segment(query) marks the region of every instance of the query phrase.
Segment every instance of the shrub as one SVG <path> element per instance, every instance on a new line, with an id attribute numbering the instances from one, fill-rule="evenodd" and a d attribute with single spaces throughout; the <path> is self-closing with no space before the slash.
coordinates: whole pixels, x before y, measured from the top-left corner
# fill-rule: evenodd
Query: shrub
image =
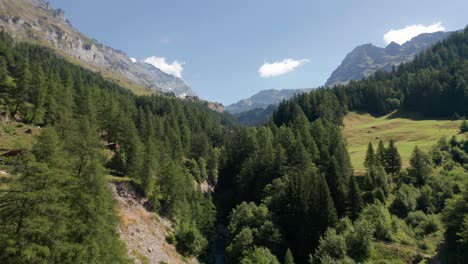
<path id="1" fill-rule="evenodd" d="M 180 228 L 176 234 L 177 244 L 177 248 L 182 254 L 187 255 L 197 256 L 204 251 L 208 244 L 208 242 L 204 236 L 200 232 L 195 226 L 191 226 L 189 227 L 184 227 Z"/>

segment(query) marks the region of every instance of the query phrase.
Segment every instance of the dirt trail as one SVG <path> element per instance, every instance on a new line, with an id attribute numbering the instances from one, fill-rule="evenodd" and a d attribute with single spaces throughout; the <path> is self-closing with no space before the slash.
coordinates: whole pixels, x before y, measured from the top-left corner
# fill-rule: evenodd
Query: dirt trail
<path id="1" fill-rule="evenodd" d="M 120 220 L 120 235 L 127 247 L 129 257 L 136 263 L 153 263 L 157 264 L 162 263 L 174 264 L 185 263 L 197 263 L 196 259 L 184 259 L 181 255 L 177 253 L 174 247 L 166 242 L 166 235 L 174 230 L 168 221 L 147 210 L 144 205 L 145 200 L 135 189 L 130 182 L 110 183 L 115 198 L 118 203 L 117 209 Z"/>

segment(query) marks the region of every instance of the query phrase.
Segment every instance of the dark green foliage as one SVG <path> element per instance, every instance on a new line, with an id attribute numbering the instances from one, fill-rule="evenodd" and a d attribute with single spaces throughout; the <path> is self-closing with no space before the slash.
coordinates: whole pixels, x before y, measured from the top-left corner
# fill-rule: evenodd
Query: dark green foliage
<path id="1" fill-rule="evenodd" d="M 461 124 L 460 125 L 460 133 L 464 133 L 468 132 L 468 122 L 467 120 L 463 120 Z"/>
<path id="2" fill-rule="evenodd" d="M 356 220 L 361 212 L 364 205 L 363 202 L 361 195 L 361 192 L 355 178 L 354 177 L 350 177 L 350 181 L 348 195 L 347 203 L 348 207 L 348 213 L 349 217 L 353 220 Z"/>
<path id="3" fill-rule="evenodd" d="M 177 248 L 182 254 L 186 255 L 197 256 L 204 252 L 204 251 L 208 245 L 208 241 L 200 232 L 196 227 L 191 226 L 187 227 L 184 226 L 180 227 L 176 234 Z"/>
<path id="4" fill-rule="evenodd" d="M 314 255 L 318 262 L 322 262 L 325 259 L 332 258 L 330 259 L 343 260 L 346 256 L 346 241 L 344 237 L 336 233 L 335 229 L 331 228 L 326 231 L 324 235 L 320 238 L 319 245 Z"/>
<path id="5" fill-rule="evenodd" d="M 449 201 L 443 213 L 443 220 L 447 228 L 446 235 L 446 240 L 450 247 L 453 259 L 452 257 L 451 261 L 455 263 L 463 263 L 468 257 L 468 245 L 466 237 L 468 208 L 468 191 L 466 188 L 462 193 L 455 196 Z"/>
<path id="6" fill-rule="evenodd" d="M 391 216 L 387 208 L 379 202 L 376 202 L 365 207 L 362 214 L 361 213 L 360 219 L 368 222 L 373 224 L 375 229 L 374 234 L 375 238 L 380 240 L 391 241 L 391 237 L 392 221 Z"/>
<path id="7" fill-rule="evenodd" d="M 363 262 L 370 257 L 372 246 L 373 233 L 375 228 L 372 223 L 365 220 L 361 220 L 354 222 L 352 230 L 345 234 L 346 241 L 347 247 L 347 255 L 354 260 L 359 263 Z"/>
<path id="8" fill-rule="evenodd" d="M 410 167 L 408 171 L 409 176 L 413 178 L 414 182 L 417 186 L 421 186 L 425 184 L 427 179 L 430 175 L 432 170 L 430 157 L 422 151 L 416 146 L 414 150 L 410 159 Z"/>
<path id="9" fill-rule="evenodd" d="M 384 163 L 385 171 L 390 174 L 395 175 L 401 170 L 402 163 L 400 155 L 397 148 L 396 147 L 394 141 L 391 139 L 388 146 L 385 150 L 385 161 Z"/>
<path id="10" fill-rule="evenodd" d="M 382 166 L 386 165 L 385 164 L 385 156 L 386 158 L 385 151 L 385 146 L 382 140 L 379 140 L 378 146 L 375 158 L 376 163 L 378 163 Z"/>
<path id="11" fill-rule="evenodd" d="M 26 153 L 19 157 L 15 164 L 15 172 L 18 176 L 7 190 L 0 196 L 0 234 L 0 261 L 7 263 L 126 263 L 124 248 L 118 239 L 113 203 L 104 178 L 102 167 L 95 155 L 99 155 L 98 149 L 93 147 L 93 138 L 86 129 L 77 129 L 77 135 L 65 143 L 56 133 L 53 129 L 46 129 L 38 139 L 38 143 L 33 148 L 33 155 Z M 75 144 L 88 147 L 83 149 Z"/>
<path id="12" fill-rule="evenodd" d="M 369 258 L 371 253 L 374 228 L 372 224 L 365 220 L 360 220 L 353 223 L 346 218 L 342 218 L 336 229 L 332 228 L 328 229 L 320 239 L 319 245 L 315 252 L 314 259 L 314 263 L 361 263 L 365 261 Z"/>
<path id="13" fill-rule="evenodd" d="M 245 255 L 239 263 L 244 264 L 255 264 L 259 263 L 266 264 L 277 264 L 281 263 L 277 260 L 276 256 L 271 253 L 268 249 L 269 248 L 260 247 L 256 247 Z"/>
<path id="14" fill-rule="evenodd" d="M 395 198 L 392 204 L 392 212 L 400 216 L 404 217 L 410 212 L 416 210 L 417 204 L 417 200 L 419 196 L 418 190 L 412 185 L 402 184 L 395 194 Z"/>
<path id="15" fill-rule="evenodd" d="M 288 247 L 288 249 L 285 254 L 284 259 L 284 264 L 295 264 L 294 258 L 290 249 Z"/>
<path id="16" fill-rule="evenodd" d="M 341 105 L 337 97 L 326 89 L 316 89 L 314 92 L 301 94 L 294 97 L 287 101 L 283 101 L 278 107 L 273 114 L 273 122 L 278 126 L 292 122 L 299 114 L 301 112 L 303 112 L 309 121 L 314 121 L 320 118 L 332 122 L 341 126 L 344 113 L 344 109 Z"/>
<path id="17" fill-rule="evenodd" d="M 376 163 L 377 163 L 376 160 L 377 158 L 374 152 L 374 150 L 371 142 L 369 142 L 368 147 L 365 158 L 364 163 L 364 165 L 367 170 L 367 171 L 371 171 Z"/>
<path id="18" fill-rule="evenodd" d="M 246 203 L 244 202 L 233 209 L 229 218 L 229 225 L 228 227 L 231 239 L 231 242 L 227 248 L 227 255 L 230 263 L 236 263 L 247 255 L 258 246 L 266 247 L 277 253 L 283 252 L 284 249 L 282 244 L 283 242 L 282 236 L 278 228 L 273 224 L 271 214 L 265 205 L 258 206 L 253 203 Z"/>
<path id="19" fill-rule="evenodd" d="M 215 184 L 218 177 L 220 151 L 227 133 L 234 125 L 231 117 L 214 112 L 197 100 L 179 100 L 173 97 L 153 96 L 137 96 L 113 83 L 105 80 L 102 76 L 66 62 L 46 49 L 28 44 L 14 44 L 5 33 L 0 33 L 0 104 L 7 107 L 11 114 L 27 122 L 54 127 L 58 135 L 45 134 L 33 150 L 39 164 L 63 164 L 63 180 L 67 175 L 76 181 L 71 189 L 58 188 L 67 195 L 74 193 L 68 201 L 73 212 L 64 219 L 78 219 L 86 217 L 86 221 L 69 221 L 75 225 L 69 228 L 69 234 L 81 239 L 77 244 L 76 262 L 89 263 L 110 263 L 109 255 L 115 247 L 115 260 L 111 263 L 119 263 L 121 255 L 114 244 L 118 244 L 116 236 L 111 235 L 115 230 L 115 216 L 104 176 L 108 173 L 101 165 L 105 163 L 112 174 L 129 177 L 138 184 L 147 196 L 152 207 L 165 216 L 177 221 L 175 229 L 187 235 L 186 241 L 190 241 L 190 235 L 196 238 L 192 244 L 196 244 L 211 235 L 215 219 L 215 209 L 210 195 L 199 190 L 194 185 L 195 180 L 208 180 Z M 99 140 L 99 136 L 109 144 L 111 160 L 107 160 L 103 154 L 104 142 Z M 54 148 L 64 149 L 59 161 L 55 160 L 57 156 L 50 155 Z M 183 250 L 189 254 L 200 254 L 205 248 L 197 245 L 194 250 Z M 36 177 L 42 179 L 42 172 L 55 173 L 50 167 L 46 169 L 37 169 Z M 185 160 L 194 161 L 195 166 L 189 171 L 183 165 Z M 54 147 L 54 137 L 59 138 L 60 146 Z M 95 245 L 99 237 L 101 245 Z M 107 248 L 107 252 L 102 252 L 101 248 Z M 44 252 L 41 257 L 50 253 Z"/>

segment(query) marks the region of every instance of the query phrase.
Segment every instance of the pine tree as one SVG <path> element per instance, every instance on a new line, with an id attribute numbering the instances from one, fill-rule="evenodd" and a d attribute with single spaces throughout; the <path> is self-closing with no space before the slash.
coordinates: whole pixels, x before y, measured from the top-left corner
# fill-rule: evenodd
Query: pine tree
<path id="1" fill-rule="evenodd" d="M 291 250 L 288 248 L 285 254 L 284 259 L 284 264 L 293 264 L 295 263 L 294 260 Z"/>
<path id="2" fill-rule="evenodd" d="M 350 177 L 349 189 L 348 193 L 347 206 L 348 216 L 349 214 L 350 219 L 355 220 L 357 219 L 364 205 L 363 202 L 361 195 L 361 192 L 357 183 L 355 177 Z"/>
<path id="3" fill-rule="evenodd" d="M 385 146 L 382 140 L 379 140 L 377 151 L 375 157 L 376 165 L 377 163 L 383 166 L 385 165 Z"/>
<path id="4" fill-rule="evenodd" d="M 34 65 L 33 70 L 34 74 L 32 78 L 32 83 L 33 87 L 31 91 L 31 101 L 34 107 L 33 109 L 33 113 L 30 119 L 30 123 L 42 123 L 44 115 L 44 105 L 46 100 L 46 96 L 47 88 L 43 70 L 40 65 Z"/>
<path id="5" fill-rule="evenodd" d="M 369 142 L 368 147 L 365 158 L 364 165 L 366 169 L 368 172 L 372 170 L 374 165 L 375 165 L 377 157 L 376 156 L 371 142 Z"/>
<path id="6" fill-rule="evenodd" d="M 414 180 L 417 186 L 423 186 L 432 171 L 431 166 L 431 161 L 428 155 L 426 154 L 416 146 L 415 147 L 412 154 L 412 155 L 410 159 L 410 167 L 408 171 L 408 173 Z"/>
<path id="7" fill-rule="evenodd" d="M 123 263 L 126 261 L 124 257 L 124 248 L 118 237 L 116 224 L 117 220 L 114 209 L 114 203 L 105 178 L 104 169 L 102 162 L 104 159 L 101 148 L 97 131 L 98 131 L 95 118 L 93 123 L 89 123 L 89 117 L 84 116 L 80 121 L 80 125 L 74 134 L 70 136 L 66 143 L 66 147 L 70 152 L 72 159 L 71 168 L 75 177 L 79 182 L 72 192 L 72 207 L 77 216 L 76 221 L 73 221 L 73 227 L 69 232 L 84 247 L 76 262 L 80 263 Z"/>
<path id="8" fill-rule="evenodd" d="M 53 168 L 44 163 L 39 163 L 35 161 L 33 156 L 26 153 L 17 161 L 16 170 L 19 176 L 9 185 L 9 189 L 5 192 L 0 194 L 0 238 L 0 262 L 5 263 L 71 263 L 74 255 L 79 254 L 80 245 L 69 238 L 69 233 L 72 228 L 72 211 L 70 207 L 71 200 L 69 194 L 73 181 L 67 172 Z M 53 157 L 46 157 L 51 160 L 59 161 L 58 153 L 49 152 Z M 42 142 L 47 136 L 39 139 L 39 144 L 50 143 L 56 145 L 56 142 Z"/>
<path id="9" fill-rule="evenodd" d="M 17 70 L 16 75 L 17 83 L 16 88 L 14 94 L 14 109 L 12 113 L 13 118 L 17 114 L 20 109 L 28 100 L 28 96 L 31 90 L 31 78 L 32 78 L 29 66 L 29 62 L 24 58 L 17 66 Z"/>
<path id="10" fill-rule="evenodd" d="M 157 156 L 157 151 L 156 144 L 154 141 L 153 137 L 150 137 L 147 139 L 143 165 L 140 172 L 141 182 L 142 186 L 147 197 L 152 197 L 156 182 L 157 172 L 156 170 L 158 161 Z"/>
<path id="11" fill-rule="evenodd" d="M 396 147 L 394 142 L 393 139 L 391 139 L 388 146 L 385 150 L 385 161 L 384 165 L 386 172 L 395 175 L 401 170 L 402 163 L 400 155 L 397 148 Z"/>
<path id="12" fill-rule="evenodd" d="M 332 196 L 334 205 L 339 216 L 343 216 L 346 211 L 346 204 L 347 198 L 346 189 L 347 187 L 345 183 L 346 180 L 344 176 L 340 174 L 340 170 L 338 164 L 333 156 L 330 161 L 329 166 L 326 173 L 326 178 L 330 192 L 331 196 Z"/>

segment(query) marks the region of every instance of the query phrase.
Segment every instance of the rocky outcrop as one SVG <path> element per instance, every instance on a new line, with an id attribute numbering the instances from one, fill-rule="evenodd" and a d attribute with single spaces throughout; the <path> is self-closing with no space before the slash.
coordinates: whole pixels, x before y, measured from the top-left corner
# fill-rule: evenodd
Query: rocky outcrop
<path id="1" fill-rule="evenodd" d="M 145 206 L 145 200 L 132 185 L 130 182 L 117 182 L 109 184 L 117 204 L 117 209 L 120 220 L 119 230 L 121 239 L 125 242 L 129 256 L 133 263 L 150 263 L 154 264 L 165 263 L 172 264 L 197 263 L 196 259 L 192 258 L 185 258 L 180 255 L 173 246 L 166 242 L 166 236 L 173 231 L 170 222 L 158 216 L 153 212 L 149 211 Z"/>
<path id="2" fill-rule="evenodd" d="M 30 39 L 35 40 L 43 44 L 45 43 L 66 53 L 90 66 L 93 69 L 100 71 L 107 71 L 121 76 L 133 82 L 144 86 L 148 89 L 159 91 L 165 93 L 172 93 L 179 97 L 194 96 L 195 94 L 191 89 L 182 79 L 172 75 L 167 74 L 152 65 L 142 62 L 134 62 L 123 52 L 101 44 L 96 41 L 85 36 L 73 27 L 66 18 L 63 10 L 51 8 L 49 4 L 42 0 L 0 0 L 0 27 L 7 31 L 16 39 Z"/>
<path id="3" fill-rule="evenodd" d="M 356 47 L 353 51 L 348 54 L 338 68 L 334 71 L 326 82 L 325 86 L 332 86 L 338 84 L 345 84 L 351 80 L 358 80 L 370 76 L 378 70 L 382 69 L 387 71 L 391 71 L 393 67 L 405 62 L 413 60 L 416 55 L 438 42 L 446 38 L 451 32 L 436 32 L 434 33 L 426 33 L 417 36 L 402 45 L 393 42 L 384 48 L 378 47 L 371 44 L 367 44 Z"/>

